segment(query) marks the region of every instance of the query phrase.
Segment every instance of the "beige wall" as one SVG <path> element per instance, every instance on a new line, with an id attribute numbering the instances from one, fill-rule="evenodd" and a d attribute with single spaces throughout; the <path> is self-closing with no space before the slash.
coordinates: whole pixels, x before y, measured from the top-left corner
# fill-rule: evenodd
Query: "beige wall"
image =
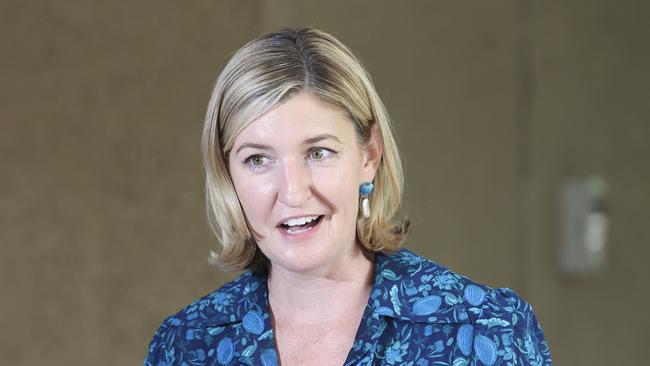
<path id="1" fill-rule="evenodd" d="M 641 343 L 650 328 L 650 317 L 645 312 L 649 232 L 646 210 L 650 203 L 650 138 L 648 22 L 642 17 L 649 9 L 640 2 L 581 1 L 555 4 L 527 1 L 472 2 L 316 1 L 280 0 L 260 1 L 131 1 L 128 6 L 108 1 L 5 1 L 0 4 L 0 119 L 1 123 L 0 238 L 0 365 L 140 364 L 153 331 L 164 317 L 228 279 L 206 265 L 206 254 L 215 245 L 204 222 L 199 142 L 203 115 L 210 87 L 229 53 L 258 33 L 289 25 L 316 25 L 337 35 L 365 61 L 395 122 L 407 171 L 406 208 L 414 227 L 407 246 L 480 282 L 514 288 L 534 304 L 558 365 L 642 364 Z M 584 280 L 567 280 L 556 272 L 556 197 L 563 178 L 600 173 L 610 181 L 612 230 L 609 267 L 602 274 Z"/>
<path id="2" fill-rule="evenodd" d="M 565 365 L 639 365 L 647 363 L 645 340 L 650 329 L 650 316 L 647 310 L 650 248 L 650 228 L 648 210 L 650 206 L 650 50 L 650 24 L 647 20 L 650 8 L 647 2 L 574 1 L 569 3 L 535 2 L 532 11 L 531 30 L 533 89 L 528 139 L 530 165 L 522 184 L 526 189 L 527 227 L 525 241 L 530 248 L 528 253 L 530 298 L 543 319 L 556 359 Z M 558 275 L 555 258 L 557 199 L 559 185 L 566 179 L 595 173 L 603 175 L 609 182 L 611 227 L 608 267 L 601 274 L 582 280 L 564 278 Z"/>
<path id="3" fill-rule="evenodd" d="M 156 323 L 183 304 L 224 280 L 207 266 L 207 253 L 213 244 L 205 223 L 202 196 L 202 177 L 199 145 L 203 114 L 211 85 L 226 56 L 253 35 L 258 3 L 251 1 L 224 2 L 139 0 L 130 2 L 62 0 L 52 1 L 2 1 L 0 13 L 0 35 L 2 42 L 0 101 L 2 178 L 0 182 L 1 243 L 0 268 L 0 365 L 125 365 L 141 363 Z"/>

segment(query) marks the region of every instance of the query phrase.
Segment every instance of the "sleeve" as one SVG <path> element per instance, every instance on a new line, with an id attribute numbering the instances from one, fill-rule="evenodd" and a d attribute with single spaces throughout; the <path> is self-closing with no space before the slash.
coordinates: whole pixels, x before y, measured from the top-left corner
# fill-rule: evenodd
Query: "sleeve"
<path id="1" fill-rule="evenodd" d="M 147 355 L 144 361 L 144 366 L 171 366 L 172 364 L 169 359 L 168 356 L 167 346 L 164 335 L 166 330 L 166 326 L 161 326 L 155 333 L 152 338 L 151 342 L 150 342 Z"/>
<path id="2" fill-rule="evenodd" d="M 495 289 L 494 299 L 497 305 L 492 309 L 498 321 L 493 321 L 493 330 L 500 329 L 498 340 L 503 348 L 502 356 L 507 365 L 547 366 L 552 364 L 550 352 L 541 327 L 530 304 L 521 298 L 513 291 L 507 288 Z M 490 318 L 487 322 L 489 328 Z"/>

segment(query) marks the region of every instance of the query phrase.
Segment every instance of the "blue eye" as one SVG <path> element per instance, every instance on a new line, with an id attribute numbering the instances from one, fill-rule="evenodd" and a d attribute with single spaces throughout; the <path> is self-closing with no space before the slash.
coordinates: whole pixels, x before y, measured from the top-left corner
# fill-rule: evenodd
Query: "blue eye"
<path id="1" fill-rule="evenodd" d="M 335 152 L 329 149 L 321 147 L 317 147 L 310 150 L 309 155 L 310 158 L 316 161 L 322 161 L 327 159 L 331 157 Z"/>
<path id="2" fill-rule="evenodd" d="M 250 169 L 254 171 L 258 171 L 262 169 L 268 164 L 270 159 L 267 157 L 262 155 L 256 154 L 248 157 L 242 162 L 247 165 Z"/>
<path id="3" fill-rule="evenodd" d="M 264 159 L 262 156 L 256 155 L 257 156 L 252 156 L 249 160 L 249 164 L 253 165 L 254 166 L 259 166 L 263 165 L 264 161 Z"/>

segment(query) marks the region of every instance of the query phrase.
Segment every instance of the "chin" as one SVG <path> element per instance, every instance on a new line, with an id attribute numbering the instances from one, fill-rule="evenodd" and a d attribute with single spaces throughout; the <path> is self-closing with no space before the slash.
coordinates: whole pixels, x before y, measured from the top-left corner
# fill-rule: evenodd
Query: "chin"
<path id="1" fill-rule="evenodd" d="M 287 271 L 297 273 L 307 273 L 317 271 L 336 261 L 336 253 L 341 253 L 341 248 L 336 249 L 324 242 L 318 241 L 319 242 L 303 243 L 296 245 L 296 243 L 290 244 L 285 242 L 273 243 L 278 246 L 274 250 L 262 245 L 260 247 L 269 260 L 272 268 L 281 268 Z"/>
<path id="2" fill-rule="evenodd" d="M 287 252 L 268 254 L 267 255 L 271 263 L 271 267 L 280 267 L 288 271 L 299 273 L 304 273 L 313 271 L 326 266 L 329 261 L 327 257 L 321 253 L 315 253 L 313 248 L 306 248 L 295 248 Z"/>

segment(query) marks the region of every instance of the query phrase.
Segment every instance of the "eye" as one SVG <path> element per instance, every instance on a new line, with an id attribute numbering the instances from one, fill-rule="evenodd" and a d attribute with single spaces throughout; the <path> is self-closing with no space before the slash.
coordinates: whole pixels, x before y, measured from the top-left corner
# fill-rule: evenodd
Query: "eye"
<path id="1" fill-rule="evenodd" d="M 269 158 L 263 155 L 256 154 L 250 156 L 246 158 L 243 162 L 245 164 L 252 170 L 256 172 L 261 170 L 263 169 L 269 164 L 270 160 Z"/>
<path id="2" fill-rule="evenodd" d="M 249 164 L 253 165 L 254 166 L 260 166 L 264 163 L 264 159 L 262 156 L 256 155 L 257 156 L 252 156 L 249 160 Z"/>
<path id="3" fill-rule="evenodd" d="M 309 157 L 314 160 L 316 161 L 320 161 L 325 160 L 331 157 L 335 152 L 329 149 L 321 147 L 315 147 L 317 148 L 312 148 L 309 153 Z"/>

